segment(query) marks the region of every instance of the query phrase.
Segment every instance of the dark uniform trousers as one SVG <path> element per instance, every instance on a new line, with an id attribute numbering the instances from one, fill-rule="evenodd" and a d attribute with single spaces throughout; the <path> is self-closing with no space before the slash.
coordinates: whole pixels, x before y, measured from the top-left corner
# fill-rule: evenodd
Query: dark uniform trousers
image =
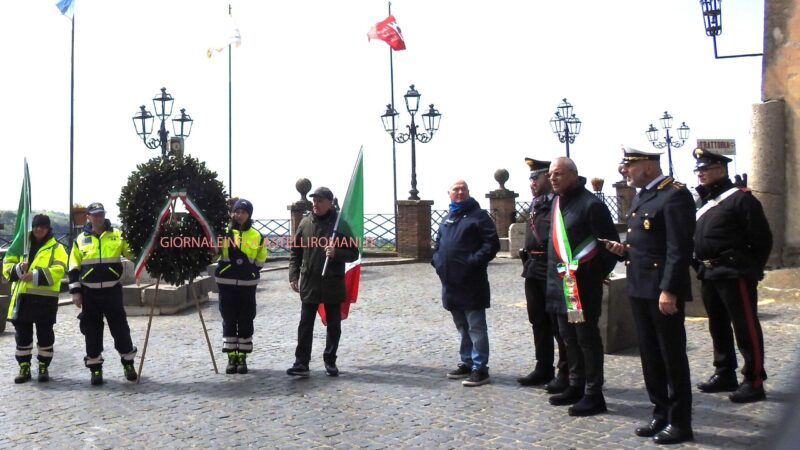
<path id="1" fill-rule="evenodd" d="M 135 351 L 131 338 L 130 331 L 122 299 L 122 288 L 119 284 L 109 288 L 90 289 L 83 287 L 82 292 L 83 303 L 80 317 L 80 329 L 86 338 L 86 354 L 89 359 L 99 358 L 103 350 L 103 334 L 104 326 L 103 317 L 107 321 L 110 332 L 114 340 L 115 349 L 121 354 L 128 354 Z"/>
<path id="2" fill-rule="evenodd" d="M 319 304 L 314 303 L 302 302 L 300 321 L 298 328 L 298 343 L 295 354 L 296 358 L 296 362 L 308 366 L 311 358 L 313 338 L 313 331 Z M 333 304 L 324 304 L 327 323 L 326 346 L 323 355 L 323 361 L 330 363 L 335 364 L 336 360 L 336 355 L 341 335 L 341 304 L 337 303 Z"/>
<path id="3" fill-rule="evenodd" d="M 220 284 L 218 285 L 220 298 L 219 307 L 220 313 L 223 321 L 222 326 L 222 336 L 227 337 L 250 338 L 254 335 L 254 320 L 256 316 L 256 286 L 239 286 Z M 240 346 L 238 350 L 244 353 L 250 353 L 252 350 L 252 346 Z"/>
<path id="4" fill-rule="evenodd" d="M 557 364 L 557 370 L 559 374 L 566 374 L 568 369 L 565 346 L 558 329 L 557 315 L 546 312 L 546 279 L 539 280 L 534 278 L 526 278 L 524 282 L 527 307 L 528 319 L 532 326 L 535 350 L 536 366 L 536 371 L 553 371 L 554 355 L 553 338 L 557 343 L 559 356 Z"/>
<path id="5" fill-rule="evenodd" d="M 684 324 L 685 319 L 684 302 L 677 301 L 678 313 L 671 315 L 666 315 L 660 312 L 658 298 L 652 299 L 629 297 L 639 342 L 639 347 L 645 384 L 650 400 L 654 405 L 653 418 L 663 420 L 682 429 L 691 429 L 692 402 L 690 372 L 686 348 L 687 339 Z"/>
<path id="6" fill-rule="evenodd" d="M 24 321 L 11 321 L 15 327 L 15 338 L 17 350 L 32 350 L 33 344 L 34 324 L 36 328 L 37 345 L 40 349 L 49 347 L 51 352 L 54 344 L 55 337 L 53 328 L 54 324 L 52 320 L 38 320 L 34 322 Z M 31 352 L 24 356 L 16 356 L 17 362 L 30 362 L 32 358 Z M 48 363 L 52 360 L 52 356 L 42 356 L 40 353 L 37 357 L 38 360 Z"/>
<path id="7" fill-rule="evenodd" d="M 713 344 L 715 373 L 725 375 L 735 373 L 737 362 L 733 336 L 744 359 L 743 376 L 757 389 L 767 377 L 764 367 L 764 349 L 762 329 L 757 314 L 757 281 L 752 279 L 739 278 L 737 279 L 702 280 L 702 296 L 709 320 L 709 329 Z M 733 332 L 730 330 L 733 323 Z"/>
<path id="8" fill-rule="evenodd" d="M 603 370 L 604 358 L 603 345 L 598 324 L 601 312 L 601 305 L 603 292 L 602 285 L 602 280 L 591 280 L 587 279 L 582 286 L 579 282 L 579 289 L 583 308 L 584 322 L 576 323 L 568 323 L 567 314 L 557 314 L 559 326 L 559 332 L 565 345 L 569 367 L 569 385 L 575 387 L 581 387 L 585 385 L 585 395 L 602 394 L 602 389 L 604 382 Z"/>

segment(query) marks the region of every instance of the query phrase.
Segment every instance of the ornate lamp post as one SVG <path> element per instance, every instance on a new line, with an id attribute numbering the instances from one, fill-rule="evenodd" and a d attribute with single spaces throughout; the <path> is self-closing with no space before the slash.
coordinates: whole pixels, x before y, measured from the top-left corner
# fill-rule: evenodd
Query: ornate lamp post
<path id="1" fill-rule="evenodd" d="M 648 139 L 654 147 L 661 149 L 667 146 L 668 152 L 669 176 L 673 176 L 673 168 L 671 156 L 671 148 L 680 148 L 684 144 L 690 133 L 690 129 L 685 122 L 677 129 L 680 141 L 673 141 L 670 131 L 673 118 L 666 110 L 663 116 L 659 119 L 665 132 L 665 136 L 664 141 L 659 141 L 658 136 L 658 130 L 651 123 L 646 131 Z"/>
<path id="2" fill-rule="evenodd" d="M 390 134 L 393 140 L 398 143 L 404 143 L 411 140 L 411 187 L 409 200 L 420 200 L 416 186 L 416 168 L 415 141 L 422 143 L 426 143 L 432 140 L 434 133 L 438 130 L 441 117 L 441 114 L 435 109 L 433 104 L 429 104 L 429 109 L 426 113 L 422 114 L 423 124 L 427 134 L 418 132 L 418 127 L 415 122 L 415 116 L 419 109 L 420 95 L 412 83 L 409 90 L 404 97 L 408 113 L 411 115 L 411 124 L 407 125 L 408 133 L 397 133 L 396 120 L 399 113 L 389 104 L 386 111 L 381 117 L 385 131 Z"/>
<path id="3" fill-rule="evenodd" d="M 722 30 L 721 9 L 722 0 L 700 0 L 706 34 L 713 38 L 714 54 L 716 59 L 735 58 L 742 57 L 763 56 L 763 53 L 757 53 L 721 56 L 718 55 L 716 37 L 721 34 Z"/>
<path id="4" fill-rule="evenodd" d="M 159 130 L 157 131 L 158 137 L 150 137 L 152 133 L 154 120 L 154 116 L 148 111 L 144 105 L 140 106 L 140 109 L 132 119 L 134 124 L 137 135 L 141 137 L 144 144 L 150 149 L 155 149 L 161 146 L 162 156 L 166 157 L 169 138 L 169 133 L 166 129 L 165 122 L 172 114 L 172 109 L 174 100 L 172 96 L 166 92 L 166 88 L 161 88 L 160 94 L 153 98 L 153 103 L 156 115 L 161 121 Z M 192 128 L 193 120 L 189 115 L 185 113 L 185 109 L 180 109 L 180 117 L 172 118 L 173 128 L 175 136 L 183 140 L 189 137 Z"/>
<path id="5" fill-rule="evenodd" d="M 569 145 L 574 142 L 581 129 L 582 122 L 573 113 L 573 106 L 564 98 L 561 104 L 558 105 L 555 115 L 550 121 L 551 129 L 557 136 L 560 142 L 566 144 L 566 156 L 570 157 Z"/>

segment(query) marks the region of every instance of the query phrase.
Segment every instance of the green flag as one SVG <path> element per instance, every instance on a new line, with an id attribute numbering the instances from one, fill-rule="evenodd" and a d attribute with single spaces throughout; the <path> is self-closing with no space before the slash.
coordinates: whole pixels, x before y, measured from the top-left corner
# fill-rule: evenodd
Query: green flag
<path id="1" fill-rule="evenodd" d="M 24 172 L 22 188 L 19 203 L 14 231 L 14 237 L 7 251 L 7 255 L 12 256 L 27 256 L 30 246 L 29 235 L 32 227 L 31 206 L 31 188 L 27 161 L 25 158 L 24 165 Z"/>

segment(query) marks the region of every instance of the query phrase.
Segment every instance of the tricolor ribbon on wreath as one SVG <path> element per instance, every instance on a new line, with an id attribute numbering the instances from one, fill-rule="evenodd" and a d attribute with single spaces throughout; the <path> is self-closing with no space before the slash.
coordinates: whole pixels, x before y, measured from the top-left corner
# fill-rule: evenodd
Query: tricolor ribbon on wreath
<path id="1" fill-rule="evenodd" d="M 580 264 L 589 261 L 598 253 L 597 242 L 591 235 L 577 246 L 573 256 L 560 206 L 560 198 L 556 196 L 553 212 L 552 240 L 558 262 L 557 271 L 562 280 L 568 319 L 569 323 L 579 323 L 584 321 L 583 311 L 580 298 L 576 273 Z"/>
<path id="2" fill-rule="evenodd" d="M 134 274 L 135 278 L 138 282 L 141 273 L 152 255 L 156 249 L 159 236 L 161 232 L 162 225 L 171 215 L 174 210 L 175 204 L 179 198 L 191 216 L 195 218 L 199 224 L 203 232 L 205 237 L 212 245 L 209 246 L 213 255 L 217 252 L 215 244 L 216 238 L 208 220 L 197 206 L 187 194 L 186 191 L 171 191 L 164 205 L 159 212 L 156 223 L 135 265 Z"/>

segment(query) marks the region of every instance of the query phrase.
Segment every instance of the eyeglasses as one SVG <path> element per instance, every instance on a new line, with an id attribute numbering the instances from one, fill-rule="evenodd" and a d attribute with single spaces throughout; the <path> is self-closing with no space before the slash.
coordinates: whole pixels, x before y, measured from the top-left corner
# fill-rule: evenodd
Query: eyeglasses
<path id="1" fill-rule="evenodd" d="M 561 178 L 565 176 L 566 174 L 571 173 L 571 171 L 567 171 L 563 172 L 559 171 L 555 171 L 547 174 L 548 178 Z"/>
<path id="2" fill-rule="evenodd" d="M 694 173 L 696 174 L 703 173 L 722 167 L 721 165 L 711 165 L 709 166 L 701 167 L 694 169 Z"/>

